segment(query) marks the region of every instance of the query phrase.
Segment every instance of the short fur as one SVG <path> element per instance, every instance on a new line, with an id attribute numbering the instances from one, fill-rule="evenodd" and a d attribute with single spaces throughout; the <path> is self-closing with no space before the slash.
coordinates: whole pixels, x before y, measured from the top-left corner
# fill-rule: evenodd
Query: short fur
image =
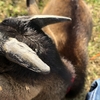
<path id="1" fill-rule="evenodd" d="M 68 68 L 65 67 L 60 58 L 55 46 L 50 38 L 46 35 L 44 33 L 35 22 L 34 24 L 33 22 L 29 24 L 17 21 L 17 17 L 15 22 L 10 19 L 11 20 L 6 20 L 1 23 L 0 24 L 0 31 L 3 35 L 4 33 L 4 38 L 5 40 L 7 36 L 15 38 L 20 41 L 27 44 L 30 48 L 32 48 L 43 61 L 50 66 L 51 71 L 49 74 L 45 75 L 34 72 L 16 64 L 6 59 L 4 56 L 0 55 L 0 96 L 0 100 L 61 100 L 65 95 L 68 88 L 71 83 L 71 78 L 74 76 L 74 71 L 72 72 L 70 72 Z M 68 66 L 71 67 L 73 66 L 68 62 Z M 73 76 L 72 75 L 73 72 Z"/>
<path id="2" fill-rule="evenodd" d="M 42 14 L 47 14 L 52 15 L 50 14 L 57 15 L 71 17 L 72 19 L 72 21 L 70 22 L 65 22 L 57 24 L 50 25 L 43 29 L 45 32 L 45 33 L 49 35 L 55 43 L 56 45 L 56 47 L 59 52 L 60 56 L 67 60 L 71 62 L 75 69 L 76 75 L 75 81 L 72 86 L 70 91 L 67 93 L 67 97 L 74 97 L 79 94 L 82 90 L 84 86 L 85 82 L 86 72 L 86 68 L 88 60 L 87 49 L 88 43 L 91 37 L 92 29 L 92 19 L 91 14 L 89 9 L 84 1 L 84 0 L 49 0 L 49 1 L 44 8 Z M 65 63 L 66 65 L 66 60 Z M 32 0 L 34 1 L 36 0 Z M 32 8 L 31 9 L 32 11 Z M 38 10 L 39 12 L 39 9 Z"/>
<path id="3" fill-rule="evenodd" d="M 43 14 L 52 14 L 56 15 L 67 16 L 72 18 L 72 22 L 66 22 L 58 24 L 52 25 L 49 26 L 44 29 L 45 31 L 45 33 L 49 34 L 55 42 L 57 48 L 61 56 L 63 56 L 63 57 L 71 62 L 75 68 L 76 76 L 75 81 L 71 89 L 67 95 L 67 97 L 73 97 L 80 93 L 84 86 L 86 74 L 86 68 L 88 60 L 87 57 L 87 49 L 88 43 L 90 39 L 92 31 L 92 20 L 91 16 L 90 11 L 84 1 L 85 0 L 63 0 L 63 3 L 62 0 L 50 0 L 48 4 L 46 6 L 43 11 Z"/>

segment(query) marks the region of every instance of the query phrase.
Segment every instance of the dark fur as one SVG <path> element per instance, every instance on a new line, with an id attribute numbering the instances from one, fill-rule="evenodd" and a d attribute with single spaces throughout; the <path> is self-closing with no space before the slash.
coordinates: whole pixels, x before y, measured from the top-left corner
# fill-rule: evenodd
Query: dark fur
<path id="1" fill-rule="evenodd" d="M 88 60 L 87 53 L 87 49 L 88 43 L 90 39 L 92 31 L 92 20 L 90 12 L 84 0 L 50 0 L 50 1 L 46 6 L 43 11 L 43 14 L 51 14 L 56 15 L 67 16 L 72 18 L 72 22 L 66 22 L 58 24 L 52 25 L 49 26 L 44 29 L 45 33 L 49 34 L 52 38 L 53 39 L 60 54 L 62 56 L 66 59 L 70 61 L 73 65 L 75 69 L 76 75 L 75 81 L 71 89 L 67 95 L 67 97 L 73 97 L 79 94 L 80 93 L 84 86 L 86 74 L 86 68 Z"/>
<path id="2" fill-rule="evenodd" d="M 55 46 L 49 37 L 46 35 L 44 33 L 39 27 L 36 23 L 30 22 L 29 24 L 21 22 L 16 19 L 16 21 L 8 20 L 6 20 L 1 23 L 0 24 L 0 32 L 4 34 L 4 37 L 10 36 L 8 37 L 13 37 L 24 43 L 25 43 L 34 50 L 43 61 L 50 66 L 51 70 L 51 71 L 49 74 L 45 75 L 34 72 L 27 69 L 23 67 L 11 62 L 4 57 L 5 56 L 0 55 L 0 96 L 0 100 L 60 100 L 65 96 L 67 89 L 71 82 L 72 74 L 74 75 L 74 73 L 73 68 L 71 73 L 69 70 L 71 69 L 66 68 L 64 64 L 63 64 L 55 47 Z M 68 62 L 67 66 L 72 67 L 72 65 Z"/>
<path id="3" fill-rule="evenodd" d="M 57 49 L 62 59 L 62 57 L 64 58 L 64 62 L 66 66 L 67 67 L 68 67 L 66 61 L 70 61 L 74 67 L 75 68 L 76 76 L 75 80 L 71 89 L 67 94 L 66 96 L 71 98 L 76 96 L 81 92 L 83 88 L 85 83 L 86 73 L 86 68 L 88 61 L 88 56 L 87 51 L 88 43 L 91 37 L 92 29 L 92 19 L 91 14 L 89 9 L 84 1 L 84 0 L 48 0 L 49 1 L 44 8 L 42 14 L 45 14 L 52 15 L 50 14 L 57 15 L 71 17 L 72 19 L 72 21 L 70 22 L 65 22 L 57 24 L 50 25 L 44 28 L 45 33 L 49 35 L 55 43 Z M 34 4 L 29 3 L 31 4 L 29 5 L 34 5 L 28 8 L 31 9 L 30 15 L 31 14 L 36 14 L 40 11 L 38 10 L 40 9 L 36 8 L 36 12 L 32 13 L 32 9 L 35 9 Z M 31 0 L 27 0 L 29 1 Z M 36 0 L 32 0 L 34 1 Z"/>

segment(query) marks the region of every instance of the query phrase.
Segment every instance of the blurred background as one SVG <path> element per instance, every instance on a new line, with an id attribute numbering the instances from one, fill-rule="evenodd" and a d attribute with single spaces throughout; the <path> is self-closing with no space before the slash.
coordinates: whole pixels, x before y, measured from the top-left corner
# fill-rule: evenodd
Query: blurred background
<path id="1" fill-rule="evenodd" d="M 87 74 L 85 87 L 83 91 L 77 98 L 73 99 L 74 100 L 84 100 L 87 92 L 89 91 L 91 83 L 96 79 L 100 78 L 100 0 L 85 0 L 91 11 L 93 18 L 93 28 L 92 37 L 88 47 L 89 58 L 89 62 L 87 68 Z M 25 0 L 0 0 L 0 21 L 1 21 L 5 18 L 11 16 L 27 15 L 28 14 L 27 11 Z M 40 10 L 42 11 L 43 6 L 45 5 L 48 0 L 38 0 L 36 1 L 40 1 L 39 6 Z"/>

